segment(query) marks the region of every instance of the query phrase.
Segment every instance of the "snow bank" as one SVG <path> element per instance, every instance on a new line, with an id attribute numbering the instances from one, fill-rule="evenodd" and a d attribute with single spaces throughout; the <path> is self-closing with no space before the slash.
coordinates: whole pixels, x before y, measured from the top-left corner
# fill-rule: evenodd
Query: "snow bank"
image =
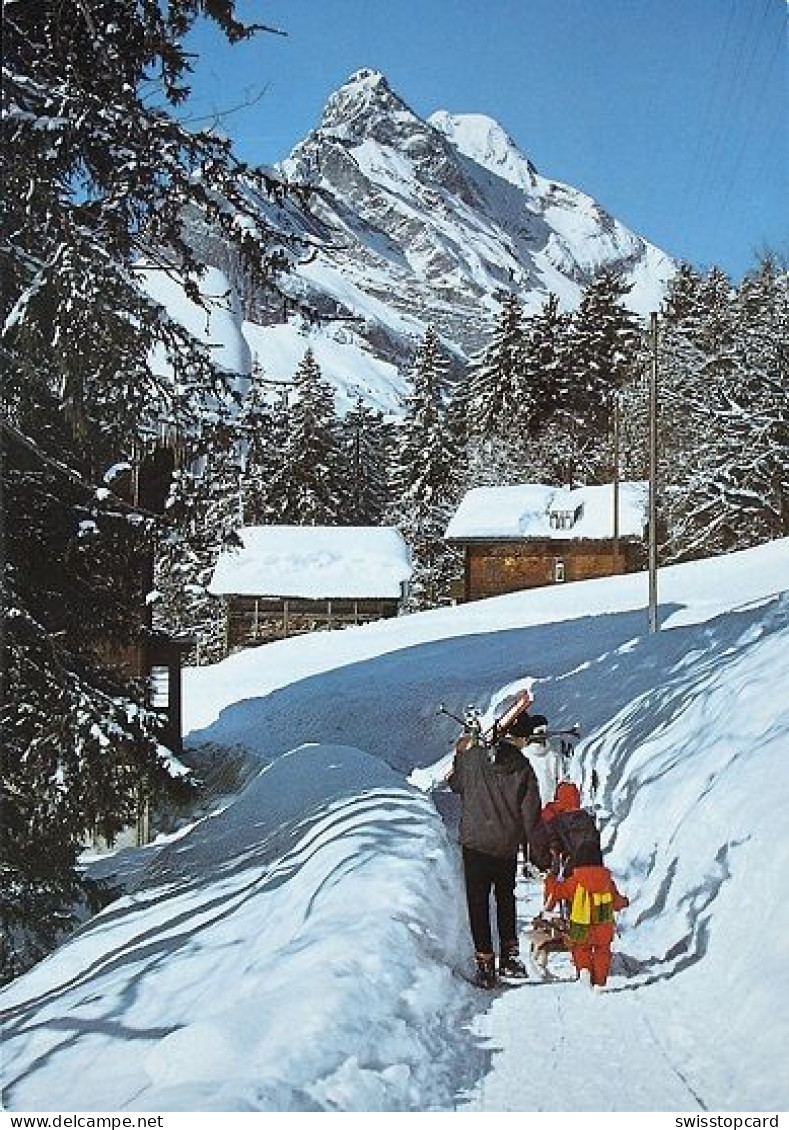
<path id="1" fill-rule="evenodd" d="M 443 827 L 431 803 L 373 756 L 345 747 L 325 745 L 299 748 L 262 772 L 234 805 L 164 850 L 140 887 L 96 918 L 76 938 L 4 993 L 6 1102 L 15 1110 L 393 1110 L 445 1105 L 452 1101 L 448 1086 L 468 1049 L 459 1033 L 470 1004 L 470 989 L 453 972 L 467 952 L 459 874 Z"/>
<path id="2" fill-rule="evenodd" d="M 627 990 L 651 990 L 654 1014 L 669 1017 L 674 1058 L 689 1075 L 707 1079 L 706 1100 L 719 1109 L 779 1109 L 789 1096 L 789 1068 L 778 1052 L 789 1040 L 789 1018 L 774 1003 L 789 996 L 789 913 L 783 899 L 789 867 L 789 838 L 786 834 L 789 716 L 789 595 L 767 609 L 723 620 L 693 634 L 693 648 L 666 669 L 660 683 L 634 699 L 585 747 L 583 767 L 596 766 L 601 776 L 601 805 L 610 815 L 607 829 L 613 865 L 633 899 L 621 943 Z M 714 1081 L 708 1080 L 710 1047 L 718 1059 Z"/>

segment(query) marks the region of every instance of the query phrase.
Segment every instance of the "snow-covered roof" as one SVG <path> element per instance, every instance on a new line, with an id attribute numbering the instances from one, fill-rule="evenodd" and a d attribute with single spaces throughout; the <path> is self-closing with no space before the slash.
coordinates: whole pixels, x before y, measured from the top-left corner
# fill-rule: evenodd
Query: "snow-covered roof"
<path id="1" fill-rule="evenodd" d="M 402 535 L 393 527 L 371 527 L 283 526 L 244 527 L 238 532 L 244 549 L 223 551 L 218 560 L 209 589 L 213 595 L 275 596 L 314 599 L 367 598 L 398 598 L 411 573 L 410 554 Z"/>
<path id="2" fill-rule="evenodd" d="M 569 489 L 539 484 L 523 484 L 511 486 L 475 488 L 467 493 L 447 526 L 445 537 L 451 540 L 493 539 L 498 540 L 518 540 L 527 538 L 578 539 L 610 539 L 613 535 L 614 486 L 610 484 Z M 641 537 L 647 519 L 648 483 L 640 481 L 619 483 L 619 536 L 624 537 Z"/>

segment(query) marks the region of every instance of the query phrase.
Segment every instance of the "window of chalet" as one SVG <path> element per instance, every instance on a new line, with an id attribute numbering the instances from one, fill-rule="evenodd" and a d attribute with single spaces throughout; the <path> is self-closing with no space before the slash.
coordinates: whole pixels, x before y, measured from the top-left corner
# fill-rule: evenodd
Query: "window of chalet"
<path id="1" fill-rule="evenodd" d="M 554 560 L 553 576 L 554 582 L 565 582 L 565 563 L 563 559 L 556 557 Z"/>
<path id="2" fill-rule="evenodd" d="M 571 529 L 581 517 L 583 513 L 583 504 L 579 504 L 574 510 L 553 510 L 549 512 L 549 527 L 554 530 L 560 530 Z"/>
<path id="3" fill-rule="evenodd" d="M 164 665 L 153 665 L 149 677 L 149 694 L 150 706 L 154 709 L 165 710 L 169 708 L 170 696 L 170 675 L 169 668 Z"/>

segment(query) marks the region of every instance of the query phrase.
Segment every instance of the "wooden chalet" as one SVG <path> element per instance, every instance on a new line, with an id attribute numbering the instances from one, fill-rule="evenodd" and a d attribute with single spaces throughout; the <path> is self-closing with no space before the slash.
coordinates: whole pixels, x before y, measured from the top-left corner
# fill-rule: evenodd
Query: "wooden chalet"
<path id="1" fill-rule="evenodd" d="M 102 659 L 126 678 L 145 681 L 147 706 L 162 717 L 161 743 L 175 754 L 180 754 L 183 748 L 182 725 L 182 670 L 184 654 L 194 646 L 193 638 L 179 638 L 144 626 L 138 639 L 124 647 L 106 644 L 99 648 Z"/>
<path id="2" fill-rule="evenodd" d="M 224 602 L 226 618 L 226 653 L 242 648 L 313 631 L 339 628 L 395 616 L 399 613 L 411 574 L 410 555 L 402 535 L 393 527 L 265 526 L 242 528 L 239 532 L 242 549 L 227 548 L 219 557 L 208 591 Z"/>
<path id="3" fill-rule="evenodd" d="M 163 716 L 164 725 L 161 742 L 176 754 L 182 751 L 181 662 L 183 652 L 193 645 L 193 640 L 173 637 L 152 629 L 150 608 L 141 597 L 135 616 L 137 629 L 134 642 L 124 645 L 106 640 L 97 645 L 96 650 L 100 658 L 126 679 L 144 680 L 147 692 L 147 704 Z M 149 452 L 139 454 L 134 463 L 117 464 L 104 480 L 110 483 L 112 496 L 122 508 L 155 516 L 163 513 L 174 464 L 174 454 L 171 445 L 152 444 Z M 2 424 L 2 447 L 8 465 L 20 470 L 36 474 L 44 463 L 55 476 L 79 496 L 83 490 L 88 497 L 94 496 L 95 488 L 76 474 L 51 460 L 9 422 L 4 420 Z M 134 551 L 132 544 L 136 537 L 133 526 L 128 527 L 129 552 L 135 552 L 141 573 L 139 590 L 146 592 L 153 589 L 153 554 Z M 53 562 L 30 562 L 30 568 L 52 569 L 58 566 Z"/>
<path id="4" fill-rule="evenodd" d="M 145 683 L 147 706 L 161 716 L 163 724 L 160 742 L 176 755 L 182 753 L 182 667 L 184 654 L 194 646 L 193 638 L 174 636 L 152 627 L 151 607 L 141 599 L 136 612 L 137 630 L 133 641 L 125 645 L 107 642 L 100 645 L 99 650 L 102 660 L 117 670 L 123 678 Z M 162 515 L 174 463 L 174 453 L 168 446 L 157 446 L 131 464 L 116 470 L 112 482 L 113 493 L 128 503 L 131 508 L 150 515 Z M 152 552 L 138 555 L 142 592 L 151 592 L 154 587 L 154 557 Z"/>
<path id="5" fill-rule="evenodd" d="M 464 551 L 464 577 L 458 599 L 469 601 L 537 587 L 636 571 L 643 567 L 645 526 L 647 517 L 647 484 L 642 482 L 620 482 L 616 490 L 613 484 L 566 489 L 537 484 L 476 488 L 465 495 L 445 532 L 446 541 Z"/>

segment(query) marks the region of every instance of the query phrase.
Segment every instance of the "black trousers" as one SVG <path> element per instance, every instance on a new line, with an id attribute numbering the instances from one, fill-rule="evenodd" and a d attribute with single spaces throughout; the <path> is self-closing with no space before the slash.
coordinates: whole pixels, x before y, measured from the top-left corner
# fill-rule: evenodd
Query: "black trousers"
<path id="1" fill-rule="evenodd" d="M 490 893 L 494 892 L 500 955 L 505 955 L 518 952 L 515 890 L 517 866 L 517 857 L 497 857 L 465 847 L 462 851 L 467 901 L 471 931 L 475 949 L 479 953 L 493 953 L 490 908 Z"/>

